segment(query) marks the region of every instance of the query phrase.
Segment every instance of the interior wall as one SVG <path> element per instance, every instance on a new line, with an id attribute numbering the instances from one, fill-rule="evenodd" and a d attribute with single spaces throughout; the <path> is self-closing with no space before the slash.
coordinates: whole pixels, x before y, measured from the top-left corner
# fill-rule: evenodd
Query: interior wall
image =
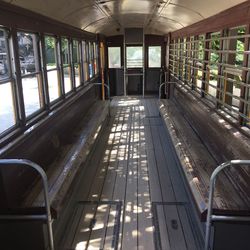
<path id="1" fill-rule="evenodd" d="M 144 62 L 145 66 L 145 94 L 158 94 L 159 87 L 160 81 L 160 72 L 165 70 L 166 41 L 164 36 L 154 35 L 145 35 L 145 58 Z M 120 95 L 124 94 L 123 88 L 124 80 L 124 71 L 123 73 L 124 65 L 124 38 L 121 34 L 116 36 L 106 37 L 106 53 L 108 56 L 108 47 L 121 47 L 121 68 L 108 69 L 108 61 L 107 64 L 107 71 L 109 78 L 111 96 Z M 148 68 L 148 46 L 161 46 L 161 68 Z M 134 86 L 128 94 L 142 94 L 142 88 L 138 87 L 137 81 L 142 81 L 141 77 L 130 77 L 130 83 Z"/>
<path id="2" fill-rule="evenodd" d="M 41 121 L 41 125 L 22 138 L 17 141 L 13 142 L 13 145 L 1 155 L 1 158 L 14 158 L 27 159 L 37 163 L 46 170 L 47 170 L 49 166 L 56 158 L 61 146 L 69 144 L 72 139 L 72 133 L 77 126 L 79 122 L 87 112 L 89 108 L 100 96 L 99 88 L 94 86 L 76 99 L 71 103 L 65 105 L 44 121 Z M 4 180 L 1 189 L 4 190 L 4 195 L 0 200 L 0 207 L 18 207 L 22 201 L 22 198 L 25 193 L 30 187 L 30 180 L 35 180 L 37 175 L 35 175 L 33 171 L 31 171 L 26 168 L 21 169 L 20 167 L 10 167 L 6 168 L 1 168 L 0 173 L 0 179 Z"/>

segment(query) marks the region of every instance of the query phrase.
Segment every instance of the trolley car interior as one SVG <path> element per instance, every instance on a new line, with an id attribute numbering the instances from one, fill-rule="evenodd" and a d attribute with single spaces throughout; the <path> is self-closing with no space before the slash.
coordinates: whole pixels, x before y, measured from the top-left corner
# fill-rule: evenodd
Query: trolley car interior
<path id="1" fill-rule="evenodd" d="M 217 1 L 179 0 L 86 0 L 82 1 L 66 0 L 0 0 L 0 249 L 9 250 L 17 249 L 84 250 L 98 249 L 195 250 L 245 250 L 250 248 L 250 56 L 250 1 L 238 0 Z"/>

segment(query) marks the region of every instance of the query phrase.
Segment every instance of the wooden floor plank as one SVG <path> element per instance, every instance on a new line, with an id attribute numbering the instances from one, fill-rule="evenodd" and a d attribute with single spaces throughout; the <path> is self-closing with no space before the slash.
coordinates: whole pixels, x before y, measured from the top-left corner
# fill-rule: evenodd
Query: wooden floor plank
<path id="1" fill-rule="evenodd" d="M 152 136 L 153 137 L 154 149 L 156 160 L 158 170 L 159 174 L 160 184 L 162 192 L 163 201 L 167 201 L 172 202 L 176 200 L 175 197 L 175 193 L 174 195 L 172 183 L 168 172 L 164 155 L 163 150 L 160 143 L 160 137 L 158 133 L 158 127 L 154 126 L 151 126 Z"/>
<path id="2" fill-rule="evenodd" d="M 121 222 L 123 225 L 124 217 L 124 206 L 125 202 L 126 190 L 128 171 L 128 163 L 130 144 L 131 132 L 132 120 L 132 116 L 131 107 L 126 107 L 124 111 L 123 111 L 126 119 L 125 120 L 122 129 L 123 132 L 122 137 L 122 141 L 121 139 L 122 144 L 119 149 L 119 155 L 118 162 L 117 175 L 114 189 L 113 200 L 118 201 L 122 201 L 123 203 L 121 215 Z M 122 242 L 123 226 L 121 226 L 120 231 L 119 244 L 119 248 L 117 249 L 121 249 Z"/>
<path id="3" fill-rule="evenodd" d="M 190 209 L 188 207 L 182 206 L 178 206 L 177 209 L 179 216 L 180 220 L 182 223 L 182 228 L 183 230 L 186 243 L 188 249 L 197 249 L 197 247 L 196 243 L 197 239 L 193 238 L 195 237 L 193 229 L 191 226 L 190 222 L 190 218 L 188 218 L 187 211 L 186 209 Z"/>
<path id="4" fill-rule="evenodd" d="M 187 248 L 186 242 L 185 240 L 184 233 L 182 227 L 182 222 L 179 217 L 179 215 L 177 211 L 177 207 L 174 205 L 169 205 L 171 206 L 166 205 L 165 207 L 164 205 L 164 210 L 166 221 L 166 223 L 168 227 L 168 231 L 169 235 L 170 243 L 171 250 L 186 250 Z"/>
<path id="5" fill-rule="evenodd" d="M 140 106 L 139 111 L 140 112 L 139 117 L 139 143 L 138 152 L 139 156 L 138 169 L 138 249 L 146 249 L 150 250 L 154 248 L 153 229 L 154 230 L 152 222 L 151 201 L 151 195 L 149 189 L 149 185 L 148 166 L 146 150 L 146 144 L 145 131 L 143 122 L 144 116 L 145 118 L 144 106 Z"/>
<path id="6" fill-rule="evenodd" d="M 169 233 L 168 231 L 165 214 L 163 206 L 157 206 L 156 210 L 158 219 L 159 227 L 159 232 L 156 232 L 159 234 L 160 238 L 161 239 L 157 239 L 161 242 L 157 243 L 161 245 L 158 245 L 158 248 L 162 250 L 171 250 L 170 243 Z"/>
<path id="7" fill-rule="evenodd" d="M 132 109 L 132 119 L 131 134 L 129 151 L 128 164 L 128 168 L 126 188 L 126 193 L 124 205 L 123 223 L 122 244 L 122 249 L 137 249 L 138 226 L 137 222 L 138 206 L 137 195 L 138 161 L 138 150 L 137 143 L 138 137 L 138 132 L 136 128 L 137 126 L 138 115 L 135 105 Z"/>
<path id="8" fill-rule="evenodd" d="M 118 160 L 121 156 L 121 152 L 123 148 L 123 144 L 125 135 L 127 132 L 127 128 L 125 128 L 125 133 L 124 130 L 124 125 L 127 121 L 127 118 L 122 108 L 117 118 L 118 120 L 115 136 L 113 143 L 115 146 L 111 149 L 114 151 L 112 156 L 115 156 L 110 158 L 109 166 L 102 194 L 102 200 L 110 200 L 110 201 L 114 200 L 115 185 L 117 177 L 119 171 L 118 166 L 119 168 L 119 162 Z M 109 215 L 107 219 L 107 227 L 106 231 L 104 249 L 112 249 L 113 229 L 114 224 L 115 222 L 114 217 L 114 213 L 116 213 L 116 211 L 111 211 L 110 207 Z"/>
<path id="9" fill-rule="evenodd" d="M 90 226 L 91 225 L 91 221 L 95 218 L 95 214 L 97 206 L 93 204 L 91 205 L 86 205 L 80 218 L 79 224 L 75 232 L 75 236 L 71 247 L 74 249 L 84 249 L 88 247 L 89 243 L 89 239 L 91 234 L 91 230 L 92 230 Z"/>

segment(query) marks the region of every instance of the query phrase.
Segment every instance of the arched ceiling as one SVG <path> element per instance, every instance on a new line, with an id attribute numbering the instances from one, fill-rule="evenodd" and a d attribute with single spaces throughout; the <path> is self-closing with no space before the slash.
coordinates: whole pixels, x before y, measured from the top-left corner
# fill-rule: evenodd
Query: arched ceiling
<path id="1" fill-rule="evenodd" d="M 101 33 L 107 35 L 113 35 L 123 33 L 123 28 L 132 27 L 144 27 L 145 33 L 150 34 L 165 34 L 185 27 L 209 17 L 245 1 L 245 0 L 164 0 L 155 0 L 90 0 L 4 0 L 4 1 L 33 11 L 84 30 L 95 33 Z"/>

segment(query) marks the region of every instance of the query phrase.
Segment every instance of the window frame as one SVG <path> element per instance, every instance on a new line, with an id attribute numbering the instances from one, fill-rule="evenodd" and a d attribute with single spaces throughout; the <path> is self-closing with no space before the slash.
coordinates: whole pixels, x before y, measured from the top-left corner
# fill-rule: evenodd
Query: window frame
<path id="1" fill-rule="evenodd" d="M 72 62 L 71 43 L 71 39 L 67 37 L 61 35 L 59 44 L 60 50 L 60 60 L 61 78 L 61 85 L 63 85 L 62 88 L 63 96 L 67 96 L 71 95 L 74 89 L 74 82 L 72 72 Z M 65 63 L 64 65 L 63 52 L 63 48 L 62 41 L 63 39 L 67 40 L 68 58 L 68 63 Z M 66 92 L 65 74 L 64 71 L 67 67 L 69 72 L 69 77 L 70 85 L 71 89 L 70 90 Z"/>
<path id="2" fill-rule="evenodd" d="M 56 67 L 55 67 L 51 69 L 47 69 L 47 58 L 45 54 L 44 57 L 44 58 L 46 66 L 44 70 L 47 77 L 48 90 L 49 100 L 49 105 L 52 106 L 59 102 L 63 98 L 62 83 L 61 71 L 60 64 L 60 54 L 59 39 L 60 38 L 55 35 L 51 34 L 44 34 L 44 42 L 45 50 L 46 46 L 45 41 L 46 37 L 51 37 L 55 39 L 55 61 Z M 55 99 L 51 101 L 50 98 L 49 85 L 48 76 L 48 72 L 53 72 L 51 71 L 56 71 L 57 75 L 58 94 L 58 97 Z"/>
<path id="3" fill-rule="evenodd" d="M 6 48 L 9 74 L 7 78 L 0 79 L 0 85 L 2 85 L 10 83 L 13 112 L 14 124 L 0 132 L 0 139 L 4 137 L 8 134 L 12 132 L 13 130 L 17 129 L 21 119 L 18 104 L 18 98 L 16 84 L 16 80 L 14 77 L 14 71 L 12 62 L 14 61 L 13 58 L 14 58 L 13 49 L 12 37 L 10 37 L 10 32 L 8 28 L 3 26 L 0 26 L 0 28 L 6 36 L 5 37 Z"/>
<path id="4" fill-rule="evenodd" d="M 26 124 L 33 119 L 43 112 L 45 109 L 45 100 L 44 81 L 41 59 L 41 39 L 40 35 L 36 32 L 34 32 L 18 29 L 16 34 L 17 42 L 18 49 L 19 49 L 18 38 L 18 33 L 25 33 L 29 34 L 34 35 L 36 36 L 36 40 L 37 46 L 36 45 L 37 51 L 37 61 L 38 71 L 33 72 L 28 74 L 22 74 L 20 60 L 17 59 L 20 69 L 20 79 L 22 87 L 22 92 L 23 90 L 23 84 L 22 79 L 24 79 L 29 77 L 36 76 L 37 77 L 38 89 L 39 98 L 40 108 L 28 115 L 26 115 L 24 93 L 22 93 L 24 106 L 25 122 Z M 34 60 L 36 60 L 35 55 L 34 56 Z M 19 56 L 19 51 L 18 54 Z"/>

